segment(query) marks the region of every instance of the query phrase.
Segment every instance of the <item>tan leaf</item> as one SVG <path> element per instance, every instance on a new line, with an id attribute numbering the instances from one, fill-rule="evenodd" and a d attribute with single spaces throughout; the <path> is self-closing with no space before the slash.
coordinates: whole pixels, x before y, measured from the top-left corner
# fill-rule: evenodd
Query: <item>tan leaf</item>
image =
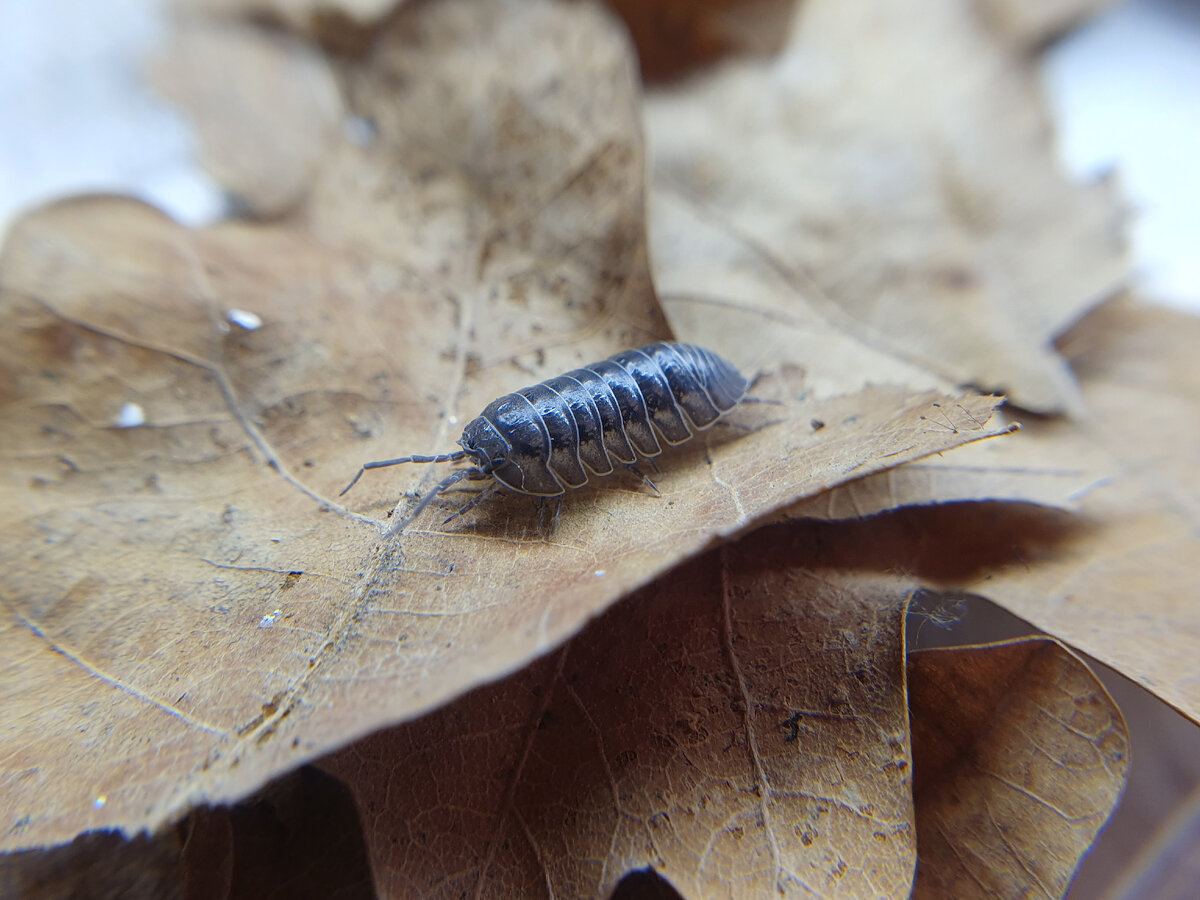
<path id="1" fill-rule="evenodd" d="M 721 57 L 732 54 L 771 54 L 782 50 L 796 6 L 795 0 L 648 0 L 605 0 L 625 20 L 637 48 L 642 76 L 649 80 L 680 77 L 690 70 L 710 64 Z"/>
<path id="2" fill-rule="evenodd" d="M 275 780 L 244 802 L 228 807 L 198 809 L 176 828 L 182 847 L 178 869 L 186 898 L 312 897 L 356 900 L 376 897 L 357 810 L 347 787 L 314 767 L 306 766 Z"/>
<path id="3" fill-rule="evenodd" d="M 351 785 L 363 816 L 378 890 L 382 896 L 485 897 L 541 896 L 606 897 L 626 872 L 651 866 L 688 898 L 809 896 L 840 897 L 908 897 L 914 863 L 903 673 L 903 593 L 862 579 L 812 575 L 788 560 L 802 554 L 794 533 L 786 527 L 766 529 L 688 564 L 611 610 L 559 653 L 415 722 L 369 737 L 321 764 Z"/>
<path id="4" fill-rule="evenodd" d="M 653 165 L 650 202 L 651 246 L 655 280 L 674 329 L 684 338 L 720 331 L 727 345 L 755 346 L 766 366 L 776 359 L 800 360 L 817 389 L 847 390 L 881 376 L 919 387 L 969 383 L 1004 390 L 1021 406 L 1041 412 L 1079 409 L 1076 386 L 1051 340 L 1087 308 L 1118 289 L 1127 273 L 1120 230 L 1123 215 L 1106 183 L 1081 188 L 1060 174 L 1034 72 L 1026 56 L 988 30 L 975 5 L 948 0 L 879 4 L 870 0 L 820 0 L 804 4 L 787 50 L 776 59 L 732 62 L 701 78 L 647 93 L 646 118 Z M 875 349 L 874 358 L 846 348 L 850 337 Z"/>
<path id="5" fill-rule="evenodd" d="M 92 832 L 60 847 L 0 855 L 0 896 L 7 898 L 119 898 L 123 900 L 166 900 L 170 898 L 324 897 L 354 900 L 376 897 L 357 811 L 347 787 L 314 767 L 308 765 L 275 780 L 242 803 L 227 807 L 196 809 L 179 827 L 128 840 L 112 832 Z"/>
<path id="6" fill-rule="evenodd" d="M 331 25 L 331 18 L 362 28 L 377 24 L 391 11 L 406 0 L 171 0 L 176 9 L 189 13 L 199 13 L 230 18 L 263 18 L 281 21 L 298 30 L 320 34 Z"/>
<path id="7" fill-rule="evenodd" d="M 1129 737 L 1119 710 L 1085 663 L 1053 639 L 1037 638 L 990 645 L 915 652 L 908 662 L 915 784 L 914 791 L 919 854 L 915 898 L 1030 897 L 1064 897 L 1078 864 L 1117 805 L 1129 767 Z"/>
<path id="8" fill-rule="evenodd" d="M 1034 537 L 1016 535 L 1022 555 L 1008 564 L 984 566 L 968 586 L 1132 678 L 1194 720 L 1200 721 L 1200 607 L 1194 602 L 1196 562 L 1200 555 L 1200 371 L 1194 361 L 1200 336 L 1200 318 L 1124 301 L 1105 305 L 1084 320 L 1064 341 L 1064 349 L 1078 372 L 1089 411 L 1087 438 L 1109 454 L 1116 477 L 1082 501 L 1083 517 L 1071 539 L 1049 547 L 1039 546 Z M 969 530 L 986 534 L 986 526 Z"/>
<path id="9" fill-rule="evenodd" d="M 129 841 L 113 833 L 93 833 L 82 835 L 69 844 L 47 850 L 34 850 L 0 855 L 0 896 L 7 898 L 37 898 L 41 900 L 73 900 L 96 897 L 118 897 L 133 900 L 171 900 L 183 896 L 179 886 L 179 845 L 170 835 L 152 839 L 142 836 Z"/>
<path id="10" fill-rule="evenodd" d="M 1074 445 L 1079 437 L 1106 454 L 1115 476 L 1084 496 L 1077 515 L 1025 504 L 999 503 L 957 504 L 897 510 L 874 518 L 810 524 L 810 543 L 819 550 L 820 565 L 874 572 L 905 572 L 937 587 L 963 589 L 985 596 L 1133 679 L 1195 721 L 1200 721 L 1200 664 L 1194 649 L 1200 644 L 1200 610 L 1193 601 L 1195 562 L 1200 556 L 1197 522 L 1199 474 L 1197 468 L 1200 414 L 1193 348 L 1200 337 L 1200 320 L 1180 313 L 1123 303 L 1106 305 L 1092 314 L 1069 337 L 1073 359 L 1082 364 L 1083 341 L 1090 345 L 1086 365 L 1079 366 L 1084 393 L 1095 420 L 1069 441 Z"/>
<path id="11" fill-rule="evenodd" d="M 1054 38 L 1114 5 L 1113 0 L 979 0 L 982 13 L 993 27 L 1001 33 L 1026 46 L 1035 47 Z"/>
<path id="12" fill-rule="evenodd" d="M 1116 470 L 1111 456 L 1069 420 L 1026 415 L 1014 410 L 1005 410 L 1005 417 L 1021 425 L 1020 433 L 1011 440 L 976 443 L 947 456 L 934 456 L 848 483 L 790 506 L 779 518 L 845 519 L 868 516 L 900 507 L 975 501 L 1011 501 L 1078 511 L 1085 496 L 1111 479 Z M 947 410 L 930 418 L 951 432 L 966 421 L 959 411 Z"/>
<path id="13" fill-rule="evenodd" d="M 256 215 L 273 216 L 289 211 L 303 198 L 304 192 L 342 125 L 341 97 L 326 60 L 301 42 L 252 28 L 194 22 L 187 28 L 177 30 L 170 45 L 162 50 L 151 67 L 152 81 L 164 96 L 187 111 L 198 129 L 202 165 L 242 204 Z"/>
<path id="14" fill-rule="evenodd" d="M 996 398 L 920 395 L 899 387 L 739 410 L 733 421 L 751 431 L 711 432 L 665 458 L 658 499 L 621 476 L 567 498 L 553 536 L 542 536 L 529 498 L 499 491 L 448 529 L 439 523 L 463 501 L 441 500 L 400 537 L 378 538 L 398 497 L 401 514 L 446 471 L 414 465 L 363 481 L 346 509 L 331 498 L 364 459 L 449 449 L 463 422 L 496 395 L 667 333 L 649 285 L 641 220 L 642 170 L 635 87 L 628 47 L 608 17 L 590 6 L 453 0 L 404 9 L 367 62 L 346 62 L 340 75 L 350 112 L 375 123 L 375 141 L 336 144 L 312 180 L 309 204 L 288 222 L 185 230 L 135 202 L 93 197 L 46 208 L 16 224 L 0 256 L 0 397 L 5 476 L 1 498 L 0 705 L 10 714 L 3 805 L 22 826 L 0 832 L 4 849 L 60 843 L 89 828 L 151 829 L 198 804 L 240 797 L 275 775 L 385 725 L 413 717 L 551 650 L 621 595 L 776 509 L 841 482 L 1003 431 L 987 423 Z M 934 402 L 961 411 L 970 431 L 928 427 Z M 530 43 L 554 49 L 527 66 Z"/>

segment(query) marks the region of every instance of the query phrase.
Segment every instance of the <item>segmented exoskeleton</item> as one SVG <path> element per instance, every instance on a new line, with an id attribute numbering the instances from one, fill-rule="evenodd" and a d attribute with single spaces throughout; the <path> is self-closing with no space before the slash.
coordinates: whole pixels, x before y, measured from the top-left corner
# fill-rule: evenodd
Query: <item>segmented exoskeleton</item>
<path id="1" fill-rule="evenodd" d="M 493 478 L 516 492 L 552 498 L 586 485 L 590 475 L 611 475 L 617 462 L 634 468 L 640 457 L 650 459 L 663 453 L 659 439 L 670 445 L 682 444 L 714 423 L 743 399 L 749 384 L 736 368 L 710 350 L 684 343 L 657 343 L 621 352 L 606 359 L 495 399 L 464 428 L 459 451 L 435 456 L 412 456 L 366 463 L 341 493 L 347 493 L 367 470 L 410 462 L 431 463 L 471 460 L 473 466 L 456 471 L 439 483 L 395 530 L 403 529 L 437 496 L 459 481 Z"/>

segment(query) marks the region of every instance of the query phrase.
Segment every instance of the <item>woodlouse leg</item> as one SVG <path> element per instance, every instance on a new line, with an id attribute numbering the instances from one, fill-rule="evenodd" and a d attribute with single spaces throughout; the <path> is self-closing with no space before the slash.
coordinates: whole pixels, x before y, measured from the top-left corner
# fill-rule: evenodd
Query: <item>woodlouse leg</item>
<path id="1" fill-rule="evenodd" d="M 463 469 L 453 473 L 437 485 L 424 497 L 404 520 L 387 530 L 387 535 L 393 535 L 402 531 L 423 512 L 431 502 L 455 484 L 464 479 L 476 480 L 489 477 L 486 473 L 476 467 Z"/>
<path id="2" fill-rule="evenodd" d="M 627 468 L 640 478 L 647 485 L 653 490 L 656 495 L 661 497 L 662 493 L 648 476 L 639 468 L 637 464 L 628 464 Z"/>
<path id="3" fill-rule="evenodd" d="M 443 527 L 451 522 L 467 513 L 480 503 L 487 494 L 495 489 L 493 485 L 478 492 L 474 497 L 441 523 Z"/>
<path id="4" fill-rule="evenodd" d="M 782 405 L 784 405 L 784 401 L 768 398 L 746 396 L 739 403 L 746 404 Z"/>
<path id="5" fill-rule="evenodd" d="M 766 372 L 761 370 L 756 372 L 746 385 L 746 394 L 751 393 L 761 380 L 766 376 Z"/>
<path id="6" fill-rule="evenodd" d="M 544 522 L 547 502 L 550 498 L 543 496 L 539 498 L 537 525 L 538 534 L 546 538 L 552 536 L 557 528 L 563 505 L 564 495 L 559 495 L 554 498 L 556 502 L 555 511 L 549 522 L 548 529 Z"/>
<path id="7" fill-rule="evenodd" d="M 748 403 L 756 403 L 772 405 L 784 405 L 784 401 L 773 399 L 750 396 L 759 383 L 769 373 L 765 371 L 759 371 L 752 377 L 747 385 L 745 394 L 739 402 L 743 404 Z"/>
<path id="8" fill-rule="evenodd" d="M 770 427 L 781 424 L 787 420 L 779 419 L 771 420 L 754 425 L 750 425 L 732 420 L 727 419 L 723 419 L 714 424 L 713 430 L 720 428 L 727 428 L 747 434 L 752 434 Z"/>

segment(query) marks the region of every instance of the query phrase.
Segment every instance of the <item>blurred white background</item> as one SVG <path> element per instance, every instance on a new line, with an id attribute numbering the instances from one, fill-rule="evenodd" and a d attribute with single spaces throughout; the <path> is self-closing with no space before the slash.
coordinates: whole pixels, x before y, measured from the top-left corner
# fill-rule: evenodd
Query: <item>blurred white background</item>
<path id="1" fill-rule="evenodd" d="M 1060 151 L 1068 168 L 1084 177 L 1115 166 L 1133 205 L 1133 237 L 1138 285 L 1147 297 L 1200 310 L 1200 252 L 1196 252 L 1200 226 L 1200 4 L 1196 0 L 1127 0 L 1062 41 L 1049 53 L 1044 76 L 1059 124 Z"/>
<path id="2" fill-rule="evenodd" d="M 210 221 L 224 213 L 224 201 L 218 188 L 199 170 L 193 137 L 184 118 L 149 89 L 143 78 L 143 59 L 165 31 L 163 3 L 151 0 L 0 0 L 0 233 L 23 208 L 73 193 L 98 191 L 134 194 L 192 225 Z"/>

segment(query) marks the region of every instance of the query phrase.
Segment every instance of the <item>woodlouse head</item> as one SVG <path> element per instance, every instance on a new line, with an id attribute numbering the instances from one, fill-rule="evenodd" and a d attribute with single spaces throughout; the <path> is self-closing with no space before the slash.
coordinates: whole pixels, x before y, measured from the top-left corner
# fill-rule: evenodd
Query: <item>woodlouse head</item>
<path id="1" fill-rule="evenodd" d="M 508 442 L 487 419 L 481 416 L 471 421 L 464 429 L 463 437 L 457 442 L 467 454 L 484 473 L 491 473 L 508 462 L 511 449 Z"/>

